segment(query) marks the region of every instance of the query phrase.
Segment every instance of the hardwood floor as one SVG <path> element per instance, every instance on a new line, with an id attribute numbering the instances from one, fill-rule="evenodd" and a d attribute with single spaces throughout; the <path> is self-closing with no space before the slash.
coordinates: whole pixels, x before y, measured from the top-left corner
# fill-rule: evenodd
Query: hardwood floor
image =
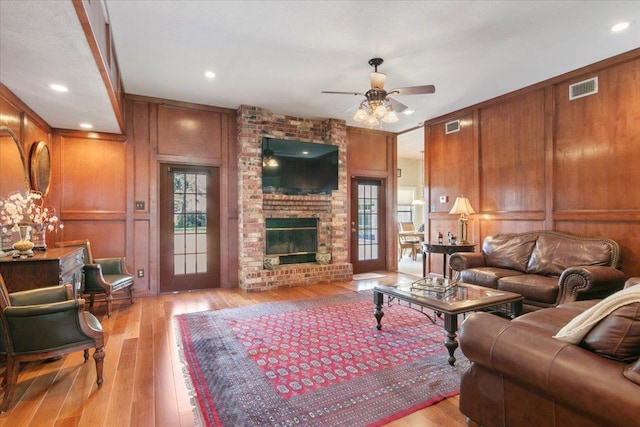
<path id="1" fill-rule="evenodd" d="M 192 427 L 195 423 L 177 351 L 173 319 L 174 315 L 181 313 L 236 307 L 281 300 L 287 300 L 350 292 L 370 288 L 376 284 L 415 280 L 415 276 L 386 272 L 383 278 L 248 293 L 238 289 L 202 291 L 138 298 L 133 306 L 124 301 L 114 302 L 112 317 L 106 318 L 105 304 L 97 304 L 93 313 L 101 320 L 106 336 L 106 356 L 104 368 L 105 384 L 98 390 L 95 381 L 95 366 L 91 357 L 87 363 L 83 363 L 82 352 L 72 353 L 57 361 L 46 363 L 29 363 L 23 366 L 14 399 L 9 410 L 0 416 L 0 427 L 39 426 L 108 426 L 131 426 Z M 458 397 L 454 397 L 390 423 L 391 427 L 465 426 L 464 417 L 458 410 Z"/>

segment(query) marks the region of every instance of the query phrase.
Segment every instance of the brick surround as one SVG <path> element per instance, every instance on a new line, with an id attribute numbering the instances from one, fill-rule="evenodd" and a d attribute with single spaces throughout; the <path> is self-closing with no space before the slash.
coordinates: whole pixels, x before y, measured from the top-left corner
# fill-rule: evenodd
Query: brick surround
<path id="1" fill-rule="evenodd" d="M 239 283 L 243 290 L 263 290 L 285 286 L 290 287 L 352 279 L 352 266 L 348 261 L 348 212 L 346 158 L 346 122 L 341 120 L 312 120 L 272 114 L 261 108 L 243 105 L 239 108 L 237 118 L 238 139 L 239 221 Z M 337 145 L 339 150 L 338 190 L 333 191 L 331 195 L 284 195 L 262 194 L 262 166 L 261 161 L 262 139 L 266 136 L 276 138 Z M 319 245 L 332 253 L 331 263 L 327 265 L 312 263 L 282 265 L 273 270 L 264 270 L 263 265 L 265 246 L 265 218 L 280 218 L 317 217 L 319 221 Z"/>

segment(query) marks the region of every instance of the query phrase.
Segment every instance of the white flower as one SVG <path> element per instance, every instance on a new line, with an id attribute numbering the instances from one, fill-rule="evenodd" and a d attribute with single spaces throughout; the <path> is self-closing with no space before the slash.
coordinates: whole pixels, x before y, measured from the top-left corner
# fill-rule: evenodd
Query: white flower
<path id="1" fill-rule="evenodd" d="M 63 227 L 55 213 L 55 209 L 51 207 L 46 207 L 42 206 L 43 201 L 42 194 L 30 191 L 24 194 L 20 193 L 12 193 L 5 199 L 0 199 L 0 222 L 3 232 L 8 229 L 14 232 L 18 230 L 20 224 L 31 224 L 38 228 L 53 231 Z"/>

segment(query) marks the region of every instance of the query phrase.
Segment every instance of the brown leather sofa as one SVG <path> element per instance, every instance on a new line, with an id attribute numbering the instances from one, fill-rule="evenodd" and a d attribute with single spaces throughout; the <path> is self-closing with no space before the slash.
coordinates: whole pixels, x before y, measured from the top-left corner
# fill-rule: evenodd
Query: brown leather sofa
<path id="1" fill-rule="evenodd" d="M 618 309 L 599 322 L 577 346 L 560 341 L 552 337 L 569 321 L 588 308 L 596 304 L 598 300 L 574 302 L 526 314 L 512 321 L 487 313 L 474 313 L 466 319 L 459 332 L 460 347 L 472 364 L 462 375 L 460 393 L 460 410 L 467 418 L 468 426 L 504 427 L 533 426 L 627 427 L 640 425 L 640 303 L 632 303 Z M 640 277 L 627 280 L 626 286 L 640 285 Z"/>
<path id="2" fill-rule="evenodd" d="M 455 253 L 450 257 L 449 264 L 463 282 L 518 293 L 524 296 L 523 308 L 525 312 L 551 307 L 571 301 L 603 298 L 622 288 L 624 284 L 625 276 L 619 269 L 621 258 L 618 244 L 611 239 L 581 237 L 550 231 L 532 231 L 534 232 L 496 234 L 485 238 L 480 252 L 463 252 Z"/>

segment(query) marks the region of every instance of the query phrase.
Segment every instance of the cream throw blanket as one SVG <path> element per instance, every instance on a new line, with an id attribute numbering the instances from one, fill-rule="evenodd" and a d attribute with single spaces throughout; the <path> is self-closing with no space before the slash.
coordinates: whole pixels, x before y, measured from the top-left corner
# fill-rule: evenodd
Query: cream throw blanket
<path id="1" fill-rule="evenodd" d="M 578 344 L 598 322 L 620 307 L 640 301 L 640 285 L 634 285 L 611 295 L 574 318 L 553 337 L 561 341 L 573 344 Z"/>

